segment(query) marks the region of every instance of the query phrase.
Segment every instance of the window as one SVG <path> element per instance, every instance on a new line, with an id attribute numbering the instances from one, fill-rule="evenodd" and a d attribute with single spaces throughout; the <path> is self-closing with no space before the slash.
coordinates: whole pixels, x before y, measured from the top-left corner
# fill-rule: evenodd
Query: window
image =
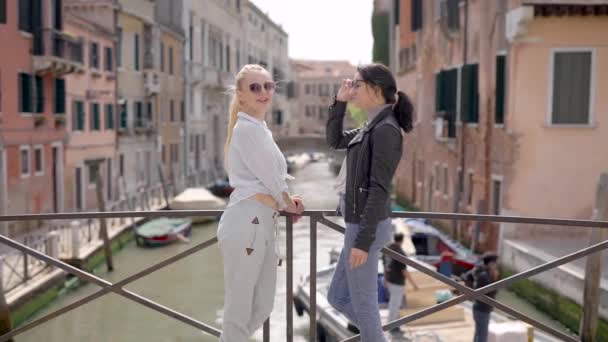
<path id="1" fill-rule="evenodd" d="M 448 196 L 449 194 L 449 184 L 448 167 L 446 166 L 444 166 L 443 171 L 443 192 L 445 196 Z"/>
<path id="2" fill-rule="evenodd" d="M 461 121 L 468 123 L 478 123 L 479 119 L 479 110 L 478 71 L 478 64 L 467 64 L 461 68 L 461 92 L 460 105 Z"/>
<path id="3" fill-rule="evenodd" d="M 38 113 L 44 113 L 44 79 L 40 76 L 36 75 L 35 78 L 35 84 L 36 104 L 36 108 L 35 112 Z"/>
<path id="4" fill-rule="evenodd" d="M 326 107 L 324 106 L 319 106 L 319 110 L 318 115 L 319 113 L 319 118 L 320 120 L 324 120 L 325 118 Z"/>
<path id="5" fill-rule="evenodd" d="M 6 0 L 0 0 L 0 24 L 6 24 L 7 20 L 6 13 Z"/>
<path id="6" fill-rule="evenodd" d="M 435 187 L 435 191 L 440 191 L 441 187 L 441 180 L 440 171 L 440 167 L 437 163 L 435 166 L 434 175 L 435 180 L 436 178 Z"/>
<path id="7" fill-rule="evenodd" d="M 161 72 L 164 72 L 165 70 L 165 61 L 164 44 L 162 41 L 160 44 L 160 64 Z"/>
<path id="8" fill-rule="evenodd" d="M 65 114 L 66 108 L 66 103 L 65 105 L 66 97 L 66 93 L 65 80 L 63 79 L 55 79 L 55 114 Z"/>
<path id="9" fill-rule="evenodd" d="M 20 148 L 21 170 L 21 176 L 24 177 L 29 177 L 30 173 L 30 147 L 28 146 L 21 146 Z"/>
<path id="10" fill-rule="evenodd" d="M 33 21 L 35 16 L 40 17 L 41 12 L 42 8 L 41 7 L 42 3 L 41 0 L 18 0 L 19 8 L 19 19 L 18 26 L 19 30 L 27 32 L 33 33 Z"/>
<path id="11" fill-rule="evenodd" d="M 495 124 L 504 124 L 505 98 L 506 74 L 506 56 L 502 55 L 496 57 L 496 97 L 495 120 Z"/>
<path id="12" fill-rule="evenodd" d="M 137 101 L 136 103 L 135 101 L 135 126 L 138 127 L 143 127 L 144 125 L 143 109 L 142 102 Z"/>
<path id="13" fill-rule="evenodd" d="M 81 101 L 73 101 L 72 106 L 72 131 L 84 131 L 85 114 L 84 111 L 84 103 Z"/>
<path id="14" fill-rule="evenodd" d="M 124 156 L 125 155 L 121 154 L 119 156 L 119 176 L 124 176 Z"/>
<path id="15" fill-rule="evenodd" d="M 501 209 L 501 188 L 502 182 L 499 180 L 493 180 L 492 183 L 492 199 L 491 214 L 494 215 L 500 215 Z"/>
<path id="16" fill-rule="evenodd" d="M 202 136 L 202 150 L 206 150 L 206 136 L 204 133 Z"/>
<path id="17" fill-rule="evenodd" d="M 185 104 L 183 100 L 181 101 L 180 116 L 180 120 L 181 122 L 185 122 L 186 121 L 185 112 Z"/>
<path id="18" fill-rule="evenodd" d="M 447 0 L 447 20 L 448 28 L 453 31 L 458 30 L 460 25 L 459 20 L 460 15 L 459 6 L 460 0 Z"/>
<path id="19" fill-rule="evenodd" d="M 34 148 L 34 171 L 37 176 L 43 175 L 44 170 L 43 167 L 43 147 L 39 145 Z"/>
<path id="20" fill-rule="evenodd" d="M 173 75 L 174 69 L 174 64 L 173 47 L 169 47 L 169 71 L 170 75 Z"/>
<path id="21" fill-rule="evenodd" d="M 423 1 L 421 0 L 411 0 L 411 28 L 412 32 L 415 32 L 421 30 L 423 26 Z"/>
<path id="22" fill-rule="evenodd" d="M 443 70 L 436 74 L 436 91 L 435 95 L 436 105 L 436 111 L 443 113 L 442 117 L 447 124 L 447 138 L 456 138 L 456 113 L 458 90 L 458 69 L 454 68 L 449 70 Z"/>
<path id="23" fill-rule="evenodd" d="M 97 163 L 90 163 L 88 166 L 88 182 L 89 186 L 93 186 L 96 184 L 97 176 L 97 175 L 99 171 L 99 164 Z"/>
<path id="24" fill-rule="evenodd" d="M 229 45 L 226 45 L 226 71 L 230 72 L 231 70 L 231 50 Z"/>
<path id="25" fill-rule="evenodd" d="M 105 123 L 106 121 L 105 129 L 108 130 L 113 130 L 114 128 L 114 117 L 113 108 L 114 108 L 113 104 L 106 104 L 105 107 Z"/>
<path id="26" fill-rule="evenodd" d="M 120 112 L 119 127 L 123 129 L 126 129 L 128 126 L 128 102 L 125 100 L 123 104 L 120 107 Z"/>
<path id="27" fill-rule="evenodd" d="M 99 69 L 99 47 L 98 43 L 92 42 L 90 45 L 90 64 L 91 68 L 98 69 Z"/>
<path id="28" fill-rule="evenodd" d="M 473 194 L 474 186 L 473 173 L 471 172 L 469 173 L 468 174 L 468 188 L 467 201 L 468 205 L 472 205 L 473 203 Z"/>
<path id="29" fill-rule="evenodd" d="M 117 29 L 117 41 L 116 45 L 117 51 L 117 59 L 116 63 L 118 67 L 121 67 L 122 65 L 122 40 L 123 34 L 122 29 L 123 28 L 119 27 Z"/>
<path id="30" fill-rule="evenodd" d="M 223 43 L 221 42 L 219 42 L 219 68 L 220 70 L 224 70 L 224 56 Z"/>
<path id="31" fill-rule="evenodd" d="M 100 122 L 100 117 L 99 104 L 97 103 L 91 103 L 90 106 L 90 130 L 93 131 L 98 131 L 101 129 Z"/>
<path id="32" fill-rule="evenodd" d="M 194 60 L 194 51 L 193 38 L 194 32 L 192 24 L 190 22 L 189 29 L 189 59 L 190 61 Z M 189 19 L 192 20 L 192 18 Z"/>
<path id="33" fill-rule="evenodd" d="M 309 84 L 306 84 L 305 87 L 305 94 L 308 95 L 311 93 L 311 88 Z"/>
<path id="34" fill-rule="evenodd" d="M 146 110 L 148 121 L 151 122 L 153 121 L 153 106 L 152 102 L 148 101 L 147 104 L 147 112 Z"/>
<path id="35" fill-rule="evenodd" d="M 591 51 L 578 51 L 572 52 L 555 52 L 553 56 L 552 100 L 551 113 L 551 124 L 590 124 L 591 80 L 592 75 L 591 72 L 593 55 Z"/>
<path id="36" fill-rule="evenodd" d="M 113 71 L 113 51 L 111 47 L 105 47 L 105 60 L 104 58 L 105 64 L 105 71 L 109 71 L 109 72 Z"/>
<path id="37" fill-rule="evenodd" d="M 174 100 L 170 100 L 170 122 L 174 122 L 175 121 L 174 104 Z"/>
<path id="38" fill-rule="evenodd" d="M 139 48 L 140 50 L 139 41 L 139 35 L 140 34 L 136 33 L 134 35 L 134 69 L 137 71 L 141 70 L 140 69 L 140 53 Z"/>
<path id="39" fill-rule="evenodd" d="M 23 73 L 19 73 L 19 112 L 24 113 L 30 113 L 33 111 L 32 104 L 32 76 L 28 74 Z"/>

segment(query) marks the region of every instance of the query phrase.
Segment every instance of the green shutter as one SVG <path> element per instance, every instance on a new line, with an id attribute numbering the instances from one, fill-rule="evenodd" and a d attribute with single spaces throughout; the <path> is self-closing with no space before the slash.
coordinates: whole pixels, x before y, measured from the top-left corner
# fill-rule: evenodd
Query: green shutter
<path id="1" fill-rule="evenodd" d="M 55 114 L 65 114 L 65 80 L 63 79 L 55 79 Z"/>
<path id="2" fill-rule="evenodd" d="M 461 121 L 469 123 L 474 123 L 478 122 L 478 64 L 468 64 L 462 67 L 461 86 L 461 104 L 460 108 L 461 112 Z"/>
<path id="3" fill-rule="evenodd" d="M 495 119 L 495 123 L 500 124 L 504 124 L 504 116 L 505 96 L 506 74 L 506 56 L 497 56 L 496 61 L 496 98 Z"/>
<path id="4" fill-rule="evenodd" d="M 106 129 L 109 130 L 113 130 L 114 128 L 114 121 L 113 104 L 106 104 Z"/>
<path id="5" fill-rule="evenodd" d="M 444 75 L 443 71 L 442 71 L 435 74 L 435 86 L 436 84 L 435 91 L 436 89 L 435 96 L 435 106 L 436 112 L 442 111 L 443 109 L 443 81 Z"/>
<path id="6" fill-rule="evenodd" d="M 30 74 L 20 73 L 19 76 L 19 112 L 24 113 L 32 113 L 32 78 Z"/>
<path id="7" fill-rule="evenodd" d="M 35 112 L 38 113 L 44 113 L 44 81 L 42 77 L 40 76 L 35 76 L 36 98 L 36 108 Z"/>
<path id="8" fill-rule="evenodd" d="M 423 27 L 423 17 L 422 0 L 411 0 L 411 32 L 415 32 L 419 30 Z"/>

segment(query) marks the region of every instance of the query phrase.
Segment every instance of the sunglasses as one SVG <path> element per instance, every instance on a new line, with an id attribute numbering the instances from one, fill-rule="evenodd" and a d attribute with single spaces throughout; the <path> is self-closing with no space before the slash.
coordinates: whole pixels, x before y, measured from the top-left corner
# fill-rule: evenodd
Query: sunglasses
<path id="1" fill-rule="evenodd" d="M 263 87 L 267 92 L 274 92 L 274 91 L 276 87 L 276 83 L 274 82 L 265 82 L 263 85 L 259 83 L 253 83 L 249 84 L 249 88 L 251 92 L 257 94 L 261 93 Z"/>

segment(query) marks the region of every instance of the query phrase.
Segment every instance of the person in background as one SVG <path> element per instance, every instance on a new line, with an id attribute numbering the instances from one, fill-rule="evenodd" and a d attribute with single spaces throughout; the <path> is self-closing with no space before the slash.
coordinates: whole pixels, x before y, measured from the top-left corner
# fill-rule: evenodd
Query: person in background
<path id="1" fill-rule="evenodd" d="M 498 256 L 493 253 L 486 253 L 482 258 L 482 263 L 474 268 L 472 271 L 473 283 L 475 290 L 486 286 L 498 280 L 499 276 L 498 267 Z M 490 317 L 493 310 L 492 306 L 478 300 L 476 300 L 473 306 L 473 315 L 475 323 L 475 332 L 473 342 L 486 342 L 488 338 Z M 496 295 L 496 290 L 485 294 L 493 299 Z"/>
<path id="2" fill-rule="evenodd" d="M 383 258 L 385 271 L 384 274 L 385 285 L 389 291 L 389 299 L 388 310 L 389 308 L 388 321 L 391 322 L 397 320 L 400 316 L 400 312 L 405 296 L 406 277 L 415 290 L 418 290 L 418 286 L 412 278 L 410 274 L 407 270 L 407 266 L 403 263 L 393 258 L 386 253 Z M 387 246 L 387 248 L 402 255 L 406 255 L 401 246 L 405 236 L 401 233 L 394 233 L 394 242 Z M 390 331 L 392 335 L 400 335 L 402 332 L 398 326 Z"/>

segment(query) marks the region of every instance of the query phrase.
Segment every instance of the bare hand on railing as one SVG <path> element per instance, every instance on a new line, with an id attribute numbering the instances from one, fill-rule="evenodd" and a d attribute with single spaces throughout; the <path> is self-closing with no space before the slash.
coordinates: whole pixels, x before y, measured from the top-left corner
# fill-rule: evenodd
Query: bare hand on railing
<path id="1" fill-rule="evenodd" d="M 289 213 L 296 214 L 296 215 L 291 216 L 293 217 L 293 221 L 294 223 L 298 223 L 302 217 L 303 216 L 301 216 L 304 211 L 304 202 L 303 202 L 301 197 L 297 195 L 293 195 L 295 196 L 291 196 L 291 202 L 287 207 L 285 210 Z"/>

